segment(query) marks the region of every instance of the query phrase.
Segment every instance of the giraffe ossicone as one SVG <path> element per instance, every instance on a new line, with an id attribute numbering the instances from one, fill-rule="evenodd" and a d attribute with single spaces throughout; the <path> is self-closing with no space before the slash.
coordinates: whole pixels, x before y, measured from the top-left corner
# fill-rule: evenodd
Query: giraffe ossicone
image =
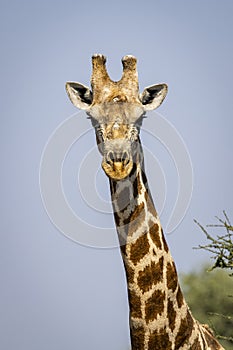
<path id="1" fill-rule="evenodd" d="M 140 139 L 140 128 L 146 111 L 155 109 L 162 103 L 167 93 L 167 84 L 158 84 L 145 88 L 143 92 L 139 92 L 136 57 L 128 55 L 122 58 L 123 72 L 121 79 L 116 82 L 112 81 L 107 73 L 105 56 L 97 54 L 92 57 L 92 66 L 91 89 L 81 83 L 71 82 L 66 83 L 66 89 L 71 102 L 78 108 L 85 110 L 90 119 L 95 130 L 98 148 L 102 156 L 102 167 L 109 179 L 114 217 L 127 279 L 129 307 L 130 312 L 129 320 L 132 350 L 205 350 L 223 349 L 208 328 L 194 319 L 185 301 L 179 285 L 176 268 L 168 248 L 158 216 L 153 203 L 145 173 L 143 151 Z"/>

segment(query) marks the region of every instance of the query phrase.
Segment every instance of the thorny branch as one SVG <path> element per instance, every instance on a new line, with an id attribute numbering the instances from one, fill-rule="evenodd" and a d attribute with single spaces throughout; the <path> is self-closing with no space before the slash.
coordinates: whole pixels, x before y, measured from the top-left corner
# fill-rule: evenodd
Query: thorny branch
<path id="1" fill-rule="evenodd" d="M 224 219 L 216 217 L 219 223 L 212 225 L 207 225 L 206 227 L 216 228 L 220 228 L 226 230 L 225 234 L 219 235 L 215 238 L 208 233 L 207 229 L 203 227 L 200 223 L 194 220 L 197 225 L 199 226 L 206 236 L 210 243 L 205 245 L 199 245 L 196 249 L 203 249 L 213 254 L 211 258 L 215 260 L 215 262 L 210 271 L 218 267 L 224 269 L 233 270 L 233 228 L 227 215 L 225 211 L 223 211 Z M 233 337 L 228 337 L 221 335 L 217 335 L 217 338 L 228 341 L 233 342 Z M 219 316 L 227 319 L 232 321 L 232 316 L 225 315 L 213 313 L 208 313 L 211 315 Z M 231 272 L 230 275 L 232 278 L 233 273 Z M 231 294 L 229 297 L 233 297 Z"/>
<path id="2" fill-rule="evenodd" d="M 220 224 L 210 225 L 205 226 L 207 227 L 218 228 L 224 228 L 226 232 L 222 235 L 217 235 L 217 239 L 208 233 L 207 229 L 202 226 L 198 221 L 194 220 L 197 225 L 199 226 L 206 236 L 210 243 L 205 245 L 200 245 L 195 249 L 204 249 L 213 254 L 211 258 L 215 260 L 215 262 L 211 269 L 212 270 L 217 267 L 233 270 L 233 228 L 227 215 L 225 211 L 223 211 L 224 219 L 216 217 Z M 233 276 L 232 272 L 229 276 Z"/>

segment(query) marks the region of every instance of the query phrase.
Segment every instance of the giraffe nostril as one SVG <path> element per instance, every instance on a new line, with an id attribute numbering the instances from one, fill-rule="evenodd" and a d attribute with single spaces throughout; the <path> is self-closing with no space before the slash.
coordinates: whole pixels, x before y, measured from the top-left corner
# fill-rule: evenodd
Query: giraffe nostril
<path id="1" fill-rule="evenodd" d="M 112 164 L 114 161 L 114 153 L 111 151 L 109 151 L 106 156 L 106 161 L 109 165 L 113 165 Z"/>
<path id="2" fill-rule="evenodd" d="M 106 154 L 105 159 L 106 163 L 112 166 L 114 162 L 115 163 L 122 163 L 124 167 L 125 166 L 130 162 L 130 158 L 128 153 L 127 151 L 119 152 L 110 151 Z"/>
<path id="3" fill-rule="evenodd" d="M 129 163 L 130 159 L 128 152 L 125 151 L 122 153 L 121 160 L 125 166 Z"/>

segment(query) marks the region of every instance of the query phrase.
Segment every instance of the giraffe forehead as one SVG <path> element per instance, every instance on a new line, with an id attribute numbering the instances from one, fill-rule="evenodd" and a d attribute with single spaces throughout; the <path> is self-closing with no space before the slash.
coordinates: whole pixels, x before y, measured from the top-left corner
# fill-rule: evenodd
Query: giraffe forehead
<path id="1" fill-rule="evenodd" d="M 89 114 L 101 124 L 110 125 L 116 129 L 117 129 L 119 125 L 127 125 L 131 124 L 135 122 L 143 115 L 144 111 L 142 107 L 138 104 L 134 103 L 122 102 L 112 102 L 108 102 L 98 105 L 94 105 L 90 110 Z"/>
<path id="2" fill-rule="evenodd" d="M 119 119 L 117 119 L 112 122 L 108 123 L 105 127 L 106 132 L 109 134 L 115 135 L 117 138 L 118 134 L 119 136 L 123 136 L 128 132 L 130 128 L 130 124 L 126 123 L 126 122 Z"/>

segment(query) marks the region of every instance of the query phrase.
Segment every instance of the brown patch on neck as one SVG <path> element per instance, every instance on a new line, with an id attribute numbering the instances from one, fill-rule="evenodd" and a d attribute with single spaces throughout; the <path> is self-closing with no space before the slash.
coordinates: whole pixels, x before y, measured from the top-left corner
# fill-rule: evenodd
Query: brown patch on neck
<path id="1" fill-rule="evenodd" d="M 117 200 L 117 204 L 119 208 L 120 212 L 121 212 L 125 209 L 127 208 L 130 203 L 130 192 L 128 187 L 125 187 L 119 194 Z"/>
<path id="2" fill-rule="evenodd" d="M 191 345 L 189 349 L 192 350 L 202 350 L 203 349 L 199 341 L 199 337 L 197 337 L 194 341 L 192 345 Z"/>
<path id="3" fill-rule="evenodd" d="M 126 257 L 126 246 L 127 248 L 125 241 L 126 243 L 126 241 L 125 237 L 122 237 L 119 233 L 118 236 L 120 244 L 120 246 L 121 252 L 123 259 L 125 255 Z"/>
<path id="4" fill-rule="evenodd" d="M 161 229 L 162 240 L 163 242 L 164 249 L 168 254 L 169 250 L 169 249 L 166 241 L 164 236 L 163 229 Z"/>
<path id="5" fill-rule="evenodd" d="M 144 350 L 145 348 L 144 344 L 145 340 L 145 331 L 143 327 L 141 326 L 140 326 L 136 328 L 132 323 L 131 325 L 131 341 L 132 349 L 139 350 Z"/>
<path id="6" fill-rule="evenodd" d="M 128 285 L 133 283 L 134 281 L 134 272 L 135 274 L 133 267 L 132 269 L 128 263 L 127 258 L 125 260 L 125 256 L 123 256 L 124 266 L 125 266 L 126 274 Z"/>
<path id="7" fill-rule="evenodd" d="M 162 332 L 154 331 L 150 336 L 148 344 L 148 349 L 165 350 L 171 350 L 172 348 L 172 344 L 169 339 L 169 337 L 165 330 Z"/>
<path id="8" fill-rule="evenodd" d="M 117 182 L 109 178 L 110 187 L 111 195 L 112 196 L 114 196 L 116 192 L 117 186 Z"/>
<path id="9" fill-rule="evenodd" d="M 132 214 L 125 220 L 124 221 L 124 225 L 127 225 L 128 236 L 132 236 L 135 231 L 140 227 L 142 222 L 144 222 L 145 218 L 145 211 L 144 204 L 143 202 L 139 205 L 137 205 Z"/>
<path id="10" fill-rule="evenodd" d="M 163 263 L 164 259 L 162 256 L 157 263 L 153 262 L 152 261 L 150 265 L 145 267 L 144 270 L 140 271 L 138 275 L 138 285 L 142 292 L 144 292 L 144 293 L 148 291 L 152 288 L 152 286 L 162 281 L 163 279 L 163 268 L 164 264 Z"/>
<path id="11" fill-rule="evenodd" d="M 120 226 L 120 218 L 117 212 L 114 211 L 114 217 L 117 228 L 118 227 Z"/>
<path id="12" fill-rule="evenodd" d="M 167 288 L 172 290 L 174 293 L 176 289 L 178 284 L 178 281 L 176 269 L 174 263 L 172 265 L 169 261 L 167 264 Z"/>
<path id="13" fill-rule="evenodd" d="M 176 338 L 175 345 L 175 349 L 178 349 L 185 344 L 188 344 L 191 336 L 194 324 L 194 321 L 189 311 L 187 311 L 187 315 L 186 318 L 182 319 L 181 322 L 179 330 Z"/>
<path id="14" fill-rule="evenodd" d="M 182 304 L 183 306 L 184 298 L 180 287 L 179 285 L 176 297 L 177 301 L 178 307 L 181 308 Z"/>
<path id="15" fill-rule="evenodd" d="M 158 315 L 161 315 L 164 310 L 165 292 L 160 290 L 155 290 L 151 297 L 146 301 L 145 308 L 146 322 L 149 323 L 149 321 L 152 321 L 156 319 Z"/>
<path id="16" fill-rule="evenodd" d="M 142 316 L 141 306 L 141 302 L 140 297 L 136 295 L 135 291 L 130 291 L 130 290 L 128 291 L 129 295 L 128 296 L 129 302 L 130 316 L 134 318 L 141 318 Z"/>
<path id="17" fill-rule="evenodd" d="M 138 238 L 136 242 L 131 245 L 130 254 L 130 259 L 133 263 L 135 265 L 149 252 L 150 244 L 149 246 L 148 238 L 146 233 L 144 233 Z"/>
<path id="18" fill-rule="evenodd" d="M 175 309 L 174 308 L 173 303 L 169 298 L 168 302 L 167 311 L 168 315 L 169 327 L 173 333 L 175 327 L 176 313 Z"/>
<path id="19" fill-rule="evenodd" d="M 150 229 L 149 227 L 149 232 L 150 236 L 154 243 L 157 248 L 161 250 L 162 248 L 161 240 L 159 234 L 159 225 L 156 223 L 154 223 L 150 222 L 149 225 Z"/>

